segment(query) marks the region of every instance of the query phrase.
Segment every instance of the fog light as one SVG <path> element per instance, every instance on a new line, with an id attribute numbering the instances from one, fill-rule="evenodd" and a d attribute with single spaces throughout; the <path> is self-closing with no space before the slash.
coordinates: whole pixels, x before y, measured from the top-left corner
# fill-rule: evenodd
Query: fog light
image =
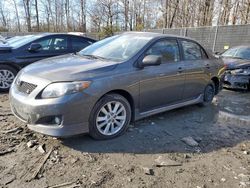
<path id="1" fill-rule="evenodd" d="M 36 121 L 36 124 L 51 125 L 61 125 L 63 120 L 62 116 L 60 115 L 56 115 L 58 116 L 48 116 L 42 117 Z"/>
<path id="2" fill-rule="evenodd" d="M 62 121 L 60 117 L 56 117 L 55 116 L 54 121 L 57 125 L 60 125 Z"/>

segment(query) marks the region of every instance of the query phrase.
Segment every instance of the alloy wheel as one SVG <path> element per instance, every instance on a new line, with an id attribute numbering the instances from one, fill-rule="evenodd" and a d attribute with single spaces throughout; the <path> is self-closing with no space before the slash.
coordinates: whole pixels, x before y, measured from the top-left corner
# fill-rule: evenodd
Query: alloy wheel
<path id="1" fill-rule="evenodd" d="M 111 101 L 102 106 L 97 115 L 96 120 L 96 126 L 99 132 L 104 135 L 106 136 L 110 136 L 115 134 L 120 131 L 123 127 L 126 121 L 126 110 L 124 106 L 121 102 L 115 101 Z"/>
<path id="2" fill-rule="evenodd" d="M 13 81 L 15 77 L 14 73 L 9 70 L 2 69 L 1 71 L 0 69 L 0 89 L 6 89 L 10 88 L 11 84 Z"/>
<path id="3" fill-rule="evenodd" d="M 213 86 L 209 85 L 206 87 L 204 99 L 205 102 L 211 102 L 212 101 L 214 96 L 214 91 L 215 93 Z"/>

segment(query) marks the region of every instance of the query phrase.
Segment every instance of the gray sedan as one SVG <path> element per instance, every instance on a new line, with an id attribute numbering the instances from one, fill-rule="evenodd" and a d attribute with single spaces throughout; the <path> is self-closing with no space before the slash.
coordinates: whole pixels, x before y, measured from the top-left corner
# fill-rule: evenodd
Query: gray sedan
<path id="1" fill-rule="evenodd" d="M 88 132 L 93 137 L 97 139 L 106 139 L 115 137 L 124 133 L 130 122 L 158 113 L 187 105 L 196 104 L 208 105 L 221 88 L 220 79 L 224 69 L 222 61 L 213 57 L 198 43 L 190 39 L 154 33 L 146 33 L 130 32 L 104 39 L 86 48 L 78 53 L 49 58 L 28 66 L 19 72 L 10 90 L 10 99 L 12 111 L 18 118 L 27 123 L 30 129 L 48 135 L 60 137 L 84 133 Z"/>

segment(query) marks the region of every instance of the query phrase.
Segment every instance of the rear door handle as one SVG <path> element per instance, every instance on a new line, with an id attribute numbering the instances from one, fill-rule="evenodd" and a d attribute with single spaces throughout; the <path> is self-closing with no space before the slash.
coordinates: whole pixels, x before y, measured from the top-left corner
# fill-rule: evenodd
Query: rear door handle
<path id="1" fill-rule="evenodd" d="M 206 64 L 206 68 L 209 69 L 210 69 L 210 64 Z"/>
<path id="2" fill-rule="evenodd" d="M 183 71 L 182 67 L 178 67 L 178 71 L 176 72 L 181 73 L 183 72 Z"/>

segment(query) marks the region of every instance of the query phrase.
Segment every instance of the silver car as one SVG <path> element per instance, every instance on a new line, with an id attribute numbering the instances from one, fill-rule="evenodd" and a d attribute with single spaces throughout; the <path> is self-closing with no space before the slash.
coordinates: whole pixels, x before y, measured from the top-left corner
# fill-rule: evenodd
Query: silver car
<path id="1" fill-rule="evenodd" d="M 18 118 L 27 123 L 30 129 L 48 135 L 60 137 L 74 135 L 88 132 L 93 137 L 97 139 L 106 139 L 115 137 L 122 134 L 127 128 L 130 122 L 158 113 L 187 105 L 196 104 L 208 105 L 221 88 L 221 78 L 224 68 L 222 61 L 213 57 L 197 42 L 188 38 L 152 33 L 129 32 L 102 40 L 75 54 L 70 54 L 47 59 L 28 66 L 19 72 L 10 90 L 10 100 L 12 111 Z"/>

